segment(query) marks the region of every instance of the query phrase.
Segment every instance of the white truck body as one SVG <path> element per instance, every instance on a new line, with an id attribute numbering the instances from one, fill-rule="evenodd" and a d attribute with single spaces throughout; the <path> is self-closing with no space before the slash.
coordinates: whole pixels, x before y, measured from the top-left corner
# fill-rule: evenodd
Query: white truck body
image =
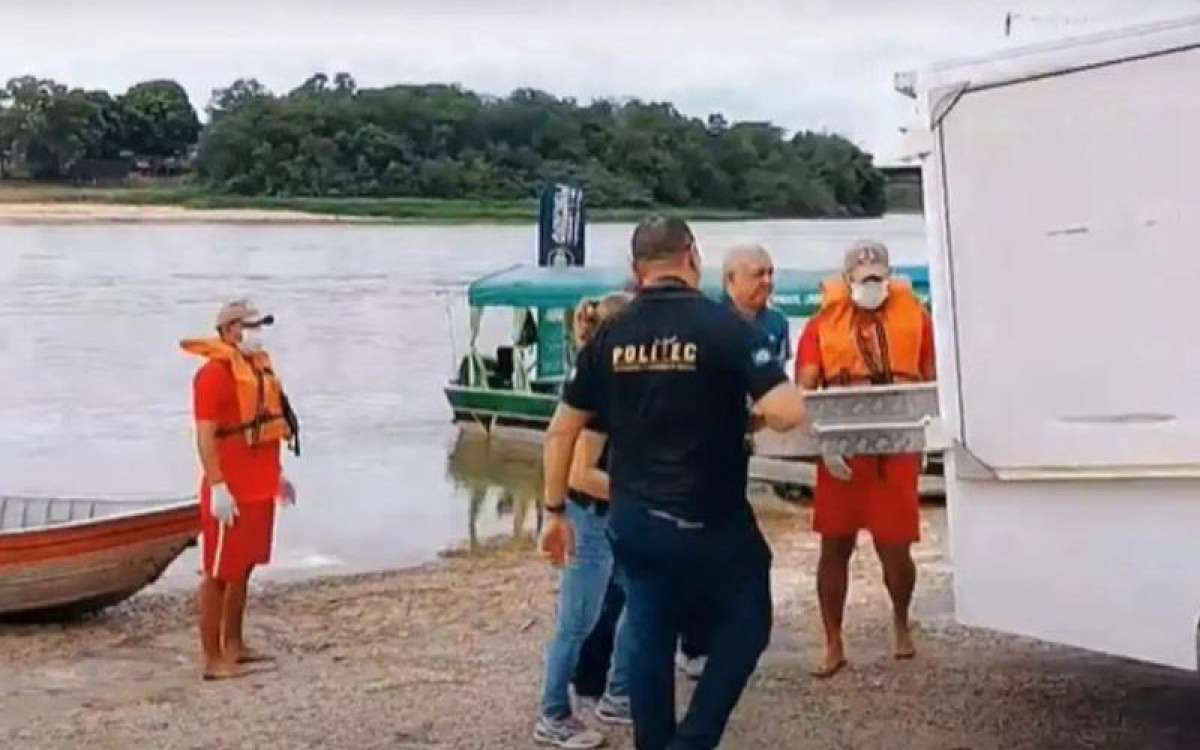
<path id="1" fill-rule="evenodd" d="M 921 126 L 913 131 L 914 150 L 922 157 L 938 365 L 941 430 L 949 443 L 946 486 L 957 617 L 964 623 L 1181 668 L 1196 669 L 1200 589 L 1200 20 L 1198 16 L 897 75 L 897 88 L 915 98 Z"/>

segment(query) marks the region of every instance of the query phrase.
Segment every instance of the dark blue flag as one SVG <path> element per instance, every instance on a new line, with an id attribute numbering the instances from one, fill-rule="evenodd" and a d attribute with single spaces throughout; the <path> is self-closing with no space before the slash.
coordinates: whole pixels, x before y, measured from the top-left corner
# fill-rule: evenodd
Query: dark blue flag
<path id="1" fill-rule="evenodd" d="M 569 185 L 551 183 L 543 190 L 540 203 L 539 224 L 538 266 L 582 266 L 585 262 L 585 214 L 583 189 Z"/>

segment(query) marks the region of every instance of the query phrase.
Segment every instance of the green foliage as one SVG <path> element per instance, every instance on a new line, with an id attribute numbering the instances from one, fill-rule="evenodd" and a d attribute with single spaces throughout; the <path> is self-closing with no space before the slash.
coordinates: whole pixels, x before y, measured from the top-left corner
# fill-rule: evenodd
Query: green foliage
<path id="1" fill-rule="evenodd" d="M 157 157 L 183 156 L 196 141 L 201 128 L 199 120 L 189 101 L 184 89 L 175 81 L 157 80 L 136 84 L 119 99 L 128 119 L 128 148 L 136 154 Z"/>
<path id="2" fill-rule="evenodd" d="M 155 157 L 181 156 L 196 143 L 201 125 L 181 86 L 171 81 L 153 81 L 139 84 L 115 99 L 106 92 L 71 89 L 52 80 L 25 76 L 9 80 L 0 94 L 0 175 L 20 172 L 34 179 L 58 179 L 68 175 L 75 164 L 83 159 L 116 159 L 124 154 Z"/>
<path id="3" fill-rule="evenodd" d="M 779 216 L 877 215 L 884 210 L 883 178 L 866 154 L 841 136 L 805 132 L 788 138 L 782 129 L 768 123 L 728 123 L 719 113 L 704 120 L 685 117 L 668 103 L 599 101 L 584 105 L 532 89 L 519 89 L 502 98 L 486 97 L 448 85 L 403 85 L 360 90 L 350 76 L 341 72 L 333 78 L 317 73 L 282 97 L 242 81 L 215 91 L 210 112 L 219 113 L 201 136 L 196 167 L 201 181 L 219 191 L 250 196 L 303 197 L 353 196 L 362 197 L 413 196 L 448 199 L 517 200 L 531 198 L 547 180 L 569 180 L 583 184 L 594 207 L 705 206 Z"/>
<path id="4" fill-rule="evenodd" d="M 230 111 L 271 97 L 271 93 L 265 86 L 255 79 L 238 79 L 226 88 L 213 90 L 211 99 L 207 109 L 210 119 L 216 119 Z"/>
<path id="5" fill-rule="evenodd" d="M 28 77 L 11 80 L 0 94 L 0 170 L 18 168 L 33 178 L 62 178 L 79 159 L 111 159 L 123 154 L 161 158 L 182 156 L 197 146 L 195 168 L 199 183 L 215 193 L 278 199 L 415 197 L 490 202 L 527 201 L 549 180 L 567 180 L 585 185 L 593 208 L 699 207 L 777 216 L 860 216 L 881 214 L 886 206 L 883 177 L 868 155 L 840 136 L 806 131 L 789 136 L 771 122 L 730 122 L 717 113 L 704 120 L 685 116 L 668 103 L 598 100 L 584 105 L 532 89 L 518 89 L 503 98 L 482 96 L 453 85 L 402 85 L 362 90 L 348 73 L 315 74 L 284 95 L 275 95 L 255 79 L 240 79 L 212 93 L 203 129 L 182 88 L 173 81 L 147 81 L 114 98 L 104 92 L 70 89 L 53 81 Z"/>
<path id="6" fill-rule="evenodd" d="M 77 161 L 85 156 L 98 138 L 98 107 L 81 90 L 71 90 L 51 80 L 27 76 L 11 79 L 0 94 L 0 164 L 0 171 L 6 171 L 14 165 L 21 165 L 30 176 L 39 179 L 53 179 L 61 176 Z"/>

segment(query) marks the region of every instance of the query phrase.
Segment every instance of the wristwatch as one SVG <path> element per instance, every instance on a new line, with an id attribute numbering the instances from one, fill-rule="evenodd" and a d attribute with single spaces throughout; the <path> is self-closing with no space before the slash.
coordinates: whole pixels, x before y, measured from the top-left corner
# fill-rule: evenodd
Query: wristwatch
<path id="1" fill-rule="evenodd" d="M 543 505 L 545 511 L 552 514 L 559 515 L 564 513 L 566 508 L 565 503 L 561 503 L 553 506 L 549 505 Z"/>

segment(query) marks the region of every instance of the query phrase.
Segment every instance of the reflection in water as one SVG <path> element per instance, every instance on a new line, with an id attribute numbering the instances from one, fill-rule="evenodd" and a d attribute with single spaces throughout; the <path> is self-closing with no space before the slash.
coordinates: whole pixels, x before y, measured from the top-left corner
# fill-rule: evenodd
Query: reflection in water
<path id="1" fill-rule="evenodd" d="M 496 521 L 511 515 L 511 532 L 513 539 L 536 535 L 541 526 L 542 514 L 539 498 L 542 492 L 540 453 L 536 446 L 490 439 L 475 430 L 465 430 L 459 434 L 447 458 L 447 476 L 456 488 L 468 497 L 468 541 L 470 550 L 475 550 L 479 543 L 479 527 L 491 507 Z"/>

